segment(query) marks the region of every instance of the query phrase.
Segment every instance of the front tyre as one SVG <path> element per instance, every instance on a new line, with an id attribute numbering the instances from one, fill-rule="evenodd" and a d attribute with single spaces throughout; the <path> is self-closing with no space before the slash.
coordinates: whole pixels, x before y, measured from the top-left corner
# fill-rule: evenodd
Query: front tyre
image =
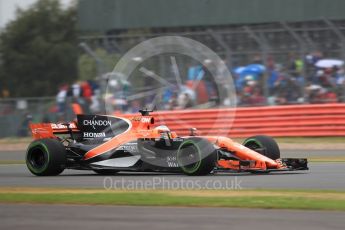
<path id="1" fill-rule="evenodd" d="M 32 142 L 29 146 L 27 150 L 26 157 L 26 164 L 30 172 L 35 175 L 40 176 L 53 176 L 58 175 L 63 172 L 66 166 L 66 152 L 65 148 L 58 140 L 52 139 L 39 139 L 41 140 L 36 140 Z"/>
<path id="2" fill-rule="evenodd" d="M 217 154 L 216 150 L 213 145 L 208 141 L 204 139 L 200 138 L 190 138 L 182 142 L 177 152 L 177 161 L 183 173 L 187 175 L 194 176 L 206 175 L 210 173 L 214 169 L 217 159 Z"/>
<path id="3" fill-rule="evenodd" d="M 258 136 L 253 136 L 248 138 L 244 141 L 243 145 L 248 148 L 258 152 L 262 155 L 263 155 L 273 160 L 279 159 L 280 157 L 280 150 L 278 145 L 275 140 L 271 137 L 263 135 L 256 135 Z"/>

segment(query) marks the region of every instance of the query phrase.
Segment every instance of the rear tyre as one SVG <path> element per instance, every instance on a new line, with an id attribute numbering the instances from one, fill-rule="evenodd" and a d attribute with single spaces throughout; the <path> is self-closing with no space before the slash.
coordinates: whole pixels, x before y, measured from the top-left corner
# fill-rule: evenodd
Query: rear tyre
<path id="1" fill-rule="evenodd" d="M 58 175 L 63 172 L 66 167 L 66 152 L 65 148 L 58 140 L 52 139 L 39 139 L 41 140 L 36 140 L 32 142 L 29 146 L 27 150 L 26 157 L 26 164 L 30 172 L 35 175 L 40 176 L 53 176 Z"/>
<path id="2" fill-rule="evenodd" d="M 200 138 L 190 138 L 182 142 L 177 152 L 177 161 L 183 173 L 187 175 L 194 176 L 208 175 L 214 168 L 216 164 L 217 158 L 217 154 L 216 150 L 212 144 L 208 141 L 204 139 Z"/>
<path id="3" fill-rule="evenodd" d="M 103 175 L 113 175 L 119 172 L 118 170 L 114 170 L 100 169 L 93 169 L 93 170 L 96 174 Z"/>
<path id="4" fill-rule="evenodd" d="M 271 137 L 263 135 L 256 135 L 258 136 L 253 136 L 248 138 L 244 141 L 243 145 L 248 148 L 258 152 L 263 155 L 273 160 L 279 159 L 280 157 L 280 150 L 278 145 L 275 140 Z"/>

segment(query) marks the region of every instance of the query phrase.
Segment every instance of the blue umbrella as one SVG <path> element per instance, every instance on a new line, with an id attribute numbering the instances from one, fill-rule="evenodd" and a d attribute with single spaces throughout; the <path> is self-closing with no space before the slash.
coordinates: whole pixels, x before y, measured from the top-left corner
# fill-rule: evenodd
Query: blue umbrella
<path id="1" fill-rule="evenodd" d="M 258 64 L 251 64 L 244 67 L 237 67 L 233 69 L 233 72 L 239 76 L 240 77 L 235 80 L 236 87 L 239 89 L 241 89 L 245 81 L 245 79 L 247 76 L 251 76 L 254 80 L 258 80 L 261 74 L 265 72 L 266 71 L 266 67 L 264 65 Z"/>
<path id="2" fill-rule="evenodd" d="M 249 74 L 259 75 L 266 71 L 266 67 L 264 65 L 258 64 L 249 64 L 251 65 L 247 65 L 245 68 L 242 72 L 242 73 Z"/>
<path id="3" fill-rule="evenodd" d="M 234 67 L 233 71 L 235 74 L 239 75 L 243 74 L 242 73 L 246 68 L 247 67 L 240 66 L 235 68 Z"/>

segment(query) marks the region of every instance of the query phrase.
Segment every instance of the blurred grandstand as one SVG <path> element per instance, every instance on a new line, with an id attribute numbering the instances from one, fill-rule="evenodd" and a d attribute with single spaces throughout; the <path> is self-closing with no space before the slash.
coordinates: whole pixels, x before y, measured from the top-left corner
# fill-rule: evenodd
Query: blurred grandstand
<path id="1" fill-rule="evenodd" d="M 293 0 L 289 1 L 279 0 L 256 1 L 248 0 L 220 0 L 216 1 L 200 0 L 160 0 L 133 1 L 119 0 L 80 0 L 78 6 L 80 38 L 80 48 L 93 58 L 97 65 L 97 73 L 95 77 L 101 89 L 106 77 L 114 66 L 107 66 L 104 61 L 93 52 L 101 49 L 109 55 L 121 56 L 134 46 L 150 38 L 166 35 L 176 35 L 191 38 L 204 44 L 216 52 L 224 61 L 233 75 L 238 97 L 238 106 L 252 106 L 339 102 L 345 102 L 345 74 L 341 60 L 345 60 L 345 17 L 343 13 L 345 2 L 340 0 L 329 1 L 323 0 Z M 139 99 L 128 95 L 144 95 L 155 87 L 146 83 L 141 77 L 133 81 L 125 82 L 119 78 L 118 82 L 110 82 L 117 94 L 110 98 L 121 112 L 131 112 L 149 103 L 150 98 L 144 96 Z M 58 98 L 34 99 L 2 100 L 0 104 L 1 117 L 19 110 L 24 124 L 27 118 L 26 114 L 33 114 L 33 119 L 58 119 L 56 110 L 51 110 Z M 162 104 L 168 105 L 160 108 L 165 109 L 176 109 L 196 106 L 212 101 L 206 106 L 227 106 L 226 101 L 217 101 L 217 95 L 207 90 L 207 100 L 189 103 L 187 97 L 178 102 L 179 92 L 162 92 Z M 203 68 L 203 63 L 197 63 L 183 57 L 178 58 L 183 82 L 187 85 L 188 80 L 193 81 Z M 160 57 L 160 60 L 149 60 L 154 64 L 150 67 L 169 80 L 171 73 L 171 66 L 167 66 L 164 60 L 169 57 Z M 339 62 L 319 67 L 316 62 L 324 59 L 339 60 Z M 262 70 L 247 72 L 242 69 L 253 67 L 255 65 Z M 13 129 L 18 131 L 18 119 L 13 118 Z M 9 130 L 4 136 L 15 135 L 17 131 Z M 97 97 L 93 100 L 99 100 L 104 93 L 97 91 Z M 67 102 L 67 88 L 63 102 Z M 81 94 L 73 97 L 84 99 Z M 94 112 L 102 111 L 102 108 L 96 108 Z"/>
<path id="2" fill-rule="evenodd" d="M 325 1 L 306 0 L 302 1 L 269 1 L 259 2 L 234 0 L 230 1 L 177 1 L 163 1 L 159 4 L 155 1 L 146 1 L 142 3 L 130 1 L 100 1 L 96 3 L 88 0 L 83 0 L 79 5 L 80 27 L 85 34 L 100 34 L 95 36 L 89 35 L 81 35 L 81 41 L 93 50 L 100 48 L 105 50 L 109 53 L 123 54 L 135 45 L 149 38 L 166 35 L 180 35 L 196 40 L 206 45 L 219 54 L 227 64 L 234 76 L 238 93 L 238 106 L 244 106 L 282 104 L 344 102 L 343 87 L 344 72 L 341 65 L 324 68 L 319 68 L 314 64 L 321 59 L 328 58 L 345 59 L 345 44 L 344 29 L 345 21 L 341 11 L 344 1 L 336 1 L 330 4 Z M 241 68 L 252 64 L 259 64 L 264 66 L 262 72 L 248 73 L 237 72 Z M 193 78 L 190 74 L 197 66 L 184 61 L 183 69 L 190 69 L 185 74 L 185 80 Z M 159 71 L 162 76 L 169 76 L 169 68 L 162 66 Z M 173 12 L 169 9 L 178 9 Z"/>

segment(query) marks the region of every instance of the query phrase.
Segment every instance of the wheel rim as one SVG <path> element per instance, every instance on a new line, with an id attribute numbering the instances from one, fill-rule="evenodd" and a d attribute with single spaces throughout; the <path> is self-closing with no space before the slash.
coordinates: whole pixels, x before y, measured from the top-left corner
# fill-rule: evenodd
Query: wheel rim
<path id="1" fill-rule="evenodd" d="M 244 145 L 245 146 L 250 149 L 254 150 L 262 148 L 262 145 L 258 142 L 255 140 L 249 140 L 245 142 Z"/>
<path id="2" fill-rule="evenodd" d="M 196 171 L 199 168 L 201 160 L 201 157 L 199 149 L 194 144 L 190 144 L 186 146 L 183 146 L 178 153 L 178 161 L 180 165 L 180 166 L 185 172 L 192 173 Z"/>

